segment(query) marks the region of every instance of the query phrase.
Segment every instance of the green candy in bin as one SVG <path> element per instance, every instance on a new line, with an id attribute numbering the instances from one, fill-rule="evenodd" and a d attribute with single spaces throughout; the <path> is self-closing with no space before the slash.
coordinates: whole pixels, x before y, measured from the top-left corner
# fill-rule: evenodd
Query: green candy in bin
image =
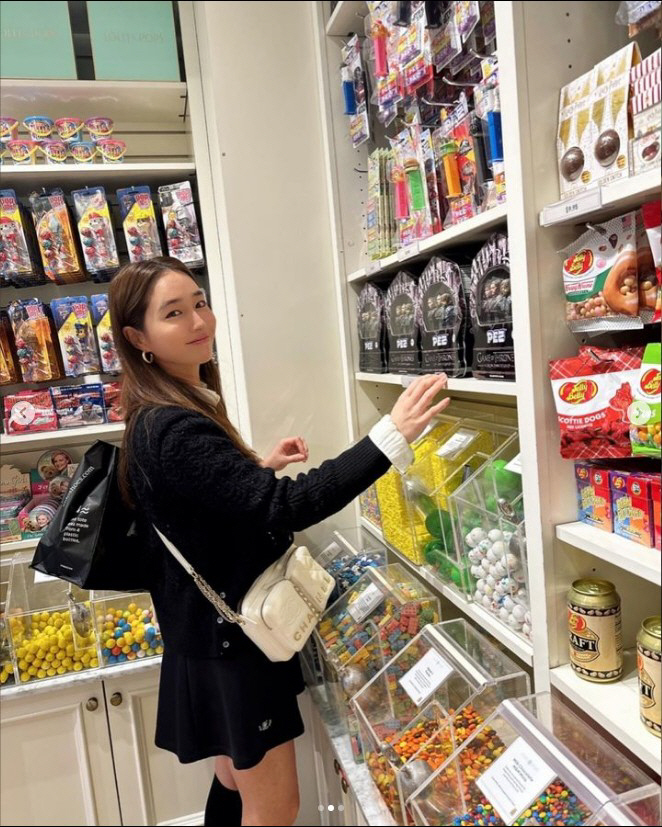
<path id="1" fill-rule="evenodd" d="M 445 549 L 453 549 L 454 545 L 453 538 L 452 523 L 451 518 L 448 512 L 437 507 L 429 513 L 425 520 L 425 525 L 428 532 L 434 537 L 442 541 Z"/>
<path id="2" fill-rule="evenodd" d="M 506 468 L 508 461 L 501 459 L 497 459 L 488 464 L 485 470 L 485 479 L 491 489 L 497 491 L 501 497 L 505 497 L 509 499 L 514 499 L 521 491 L 521 476 L 511 471 Z"/>

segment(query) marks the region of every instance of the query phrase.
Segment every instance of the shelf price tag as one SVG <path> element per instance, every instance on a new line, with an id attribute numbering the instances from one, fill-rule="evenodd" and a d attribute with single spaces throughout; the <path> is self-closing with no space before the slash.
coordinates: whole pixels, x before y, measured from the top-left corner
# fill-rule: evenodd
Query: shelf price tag
<path id="1" fill-rule="evenodd" d="M 441 684 L 446 680 L 453 670 L 452 666 L 435 649 L 431 649 L 398 681 L 415 705 L 419 706 L 436 691 Z"/>
<path id="2" fill-rule="evenodd" d="M 436 455 L 445 459 L 455 459 L 461 451 L 465 450 L 474 440 L 478 436 L 478 432 L 473 430 L 461 428 L 447 440 L 443 443 L 441 447 L 437 450 Z"/>
<path id="3" fill-rule="evenodd" d="M 542 210 L 541 221 L 542 226 L 547 226 L 563 222 L 574 216 L 580 217 L 595 210 L 599 209 L 602 205 L 601 189 L 596 186 L 572 197 L 547 206 Z"/>
<path id="4" fill-rule="evenodd" d="M 420 250 L 420 246 L 418 241 L 414 241 L 414 242 L 406 246 L 400 248 L 397 253 L 397 257 L 399 262 L 405 261 L 406 260 L 417 255 Z"/>
<path id="5" fill-rule="evenodd" d="M 366 275 L 370 276 L 377 272 L 381 269 L 381 260 L 375 260 L 377 261 L 372 261 L 367 264 L 365 268 Z"/>
<path id="6" fill-rule="evenodd" d="M 505 467 L 505 470 L 522 475 L 521 454 L 517 454 Z"/>
<path id="7" fill-rule="evenodd" d="M 506 825 L 513 825 L 519 816 L 538 798 L 557 776 L 557 772 L 548 765 L 520 735 L 511 745 L 475 782 Z"/>
<path id="8" fill-rule="evenodd" d="M 354 602 L 348 605 L 348 611 L 355 622 L 360 623 L 384 600 L 385 596 L 375 583 L 371 583 Z"/>

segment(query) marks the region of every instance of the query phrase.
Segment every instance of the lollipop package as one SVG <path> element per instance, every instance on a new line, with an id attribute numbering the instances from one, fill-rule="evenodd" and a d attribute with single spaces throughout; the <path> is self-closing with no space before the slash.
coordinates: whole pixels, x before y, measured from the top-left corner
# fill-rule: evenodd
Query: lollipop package
<path id="1" fill-rule="evenodd" d="M 512 305 L 508 237 L 501 233 L 495 233 L 485 244 L 473 260 L 471 272 L 470 301 L 470 315 L 474 339 L 473 358 L 473 375 L 478 378 L 511 380 L 515 379 L 514 348 L 512 330 Z"/>
<path id="2" fill-rule="evenodd" d="M 32 223 L 19 203 L 13 189 L 0 190 L 0 273 L 2 281 L 19 288 L 44 284 L 46 280 L 38 267 L 34 264 L 38 259 L 36 240 Z"/>
<path id="3" fill-rule="evenodd" d="M 48 389 L 38 391 L 24 391 L 4 397 L 5 428 L 8 434 L 19 434 L 33 432 L 49 431 L 57 429 L 57 420 L 52 401 Z"/>
<path id="4" fill-rule="evenodd" d="M 75 241 L 70 216 L 66 204 L 63 191 L 59 189 L 52 189 L 41 194 L 33 193 L 30 197 L 30 203 L 43 265 L 46 276 L 51 280 L 59 284 L 66 284 L 86 281 Z"/>
<path id="5" fill-rule="evenodd" d="M 151 192 L 149 186 L 136 186 L 117 190 L 117 194 L 130 261 L 135 263 L 144 261 L 163 255 L 154 209 L 151 198 Z"/>
<path id="6" fill-rule="evenodd" d="M 94 341 L 92 321 L 87 297 L 83 296 L 56 299 L 51 302 L 51 308 L 58 333 L 66 376 L 76 377 L 88 374 L 95 374 L 100 372 L 99 360 Z"/>
<path id="7" fill-rule="evenodd" d="M 59 365 L 51 322 L 46 313 L 46 308 L 37 298 L 10 302 L 8 313 L 13 331 L 17 357 L 23 381 L 27 383 L 55 380 L 63 376 Z"/>
<path id="8" fill-rule="evenodd" d="M 428 264 L 419 279 L 417 313 L 421 336 L 421 367 L 423 372 L 444 372 L 450 377 L 461 377 L 466 375 L 468 365 L 471 361 L 471 352 L 467 338 L 467 310 L 462 270 L 453 262 L 435 256 Z"/>
<path id="9" fill-rule="evenodd" d="M 205 264 L 190 182 L 183 182 L 159 187 L 158 192 L 166 235 L 169 254 L 193 268 L 201 267 Z"/>
<path id="10" fill-rule="evenodd" d="M 362 290 L 358 298 L 357 309 L 360 346 L 359 371 L 381 373 L 386 371 L 386 332 L 384 322 L 384 296 L 382 291 L 373 284 L 367 284 Z"/>
<path id="11" fill-rule="evenodd" d="M 388 288 L 385 301 L 385 307 L 389 346 L 388 368 L 391 373 L 417 373 L 420 367 L 419 344 L 419 328 L 416 311 L 418 300 L 418 287 L 415 280 L 406 272 L 400 272 Z"/>
<path id="12" fill-rule="evenodd" d="M 104 188 L 100 186 L 73 191 L 72 195 L 76 216 L 79 235 L 85 260 L 86 269 L 98 280 L 107 280 L 112 273 L 119 268 L 119 259 L 114 236 L 110 213 Z"/>
<path id="13" fill-rule="evenodd" d="M 121 371 L 121 365 L 113 337 L 108 298 L 107 294 L 96 294 L 91 296 L 92 313 L 95 325 L 97 341 L 101 358 L 101 365 L 103 373 L 116 373 Z"/>

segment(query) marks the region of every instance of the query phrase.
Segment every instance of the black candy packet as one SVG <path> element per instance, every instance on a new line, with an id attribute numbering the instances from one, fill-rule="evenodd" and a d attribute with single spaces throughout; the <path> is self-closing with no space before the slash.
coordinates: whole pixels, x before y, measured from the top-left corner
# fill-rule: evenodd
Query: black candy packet
<path id="1" fill-rule="evenodd" d="M 428 263 L 419 279 L 417 314 L 421 337 L 421 367 L 423 372 L 444 372 L 450 377 L 464 377 L 471 360 L 471 337 L 468 331 L 468 316 L 462 270 L 457 263 L 435 256 Z"/>
<path id="2" fill-rule="evenodd" d="M 411 374 L 420 372 L 419 324 L 417 319 L 418 289 L 417 283 L 411 275 L 402 270 L 395 278 L 387 290 L 385 302 L 386 321 L 389 341 L 388 367 L 390 372 Z"/>
<path id="3" fill-rule="evenodd" d="M 369 283 L 364 286 L 359 295 L 357 303 L 357 320 L 360 346 L 359 365 L 359 370 L 363 372 L 383 373 L 387 370 L 386 341 L 386 333 L 384 321 L 384 292 L 373 284 Z"/>
<path id="4" fill-rule="evenodd" d="M 477 378 L 515 380 L 514 347 L 512 329 L 512 304 L 508 236 L 502 233 L 495 233 L 487 241 L 473 260 L 471 274 L 470 301 L 470 315 L 474 339 L 473 360 L 473 373 Z"/>

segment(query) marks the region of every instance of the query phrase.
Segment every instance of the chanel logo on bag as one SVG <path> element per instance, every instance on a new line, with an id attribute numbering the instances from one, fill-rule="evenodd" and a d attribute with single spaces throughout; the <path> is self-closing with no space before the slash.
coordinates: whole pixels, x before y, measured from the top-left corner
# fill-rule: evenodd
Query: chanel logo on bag
<path id="1" fill-rule="evenodd" d="M 300 623 L 299 628 L 295 631 L 293 636 L 296 641 L 300 641 L 302 636 L 307 636 L 309 630 L 312 622 L 312 626 L 316 623 L 318 615 L 315 612 L 309 611 L 307 617 Z"/>

